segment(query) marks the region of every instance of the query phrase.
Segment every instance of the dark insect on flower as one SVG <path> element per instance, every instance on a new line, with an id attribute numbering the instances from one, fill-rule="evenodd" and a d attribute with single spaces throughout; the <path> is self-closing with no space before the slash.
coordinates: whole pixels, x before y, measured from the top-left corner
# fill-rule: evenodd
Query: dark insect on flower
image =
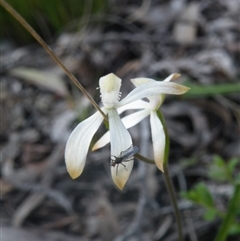
<path id="1" fill-rule="evenodd" d="M 123 164 L 123 162 L 127 162 L 131 160 L 134 155 L 138 153 L 139 149 L 137 146 L 132 146 L 134 145 L 130 146 L 127 150 L 121 152 L 119 156 L 116 156 L 112 155 L 111 161 L 110 165 L 114 167 L 116 166 L 114 165 L 117 165 L 116 170 L 116 174 L 117 176 L 118 166 L 120 164 L 124 167 L 127 172 L 126 165 Z M 113 159 L 114 158 L 116 159 Z"/>

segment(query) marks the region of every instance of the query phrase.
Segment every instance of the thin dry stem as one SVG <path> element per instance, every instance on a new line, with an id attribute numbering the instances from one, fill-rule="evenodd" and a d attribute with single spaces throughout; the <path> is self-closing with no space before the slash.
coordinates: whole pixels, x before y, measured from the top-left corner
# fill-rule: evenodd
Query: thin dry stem
<path id="1" fill-rule="evenodd" d="M 95 108 L 99 111 L 106 121 L 108 121 L 107 117 L 103 112 L 98 105 L 93 99 L 91 96 L 85 89 L 72 74 L 62 62 L 50 48 L 45 42 L 29 24 L 22 18 L 20 14 L 6 2 L 3 0 L 1 0 L 0 3 L 4 9 L 10 13 L 29 33 L 35 38 L 46 51 L 57 64 L 61 67 L 71 80 L 82 92 L 90 101 Z"/>

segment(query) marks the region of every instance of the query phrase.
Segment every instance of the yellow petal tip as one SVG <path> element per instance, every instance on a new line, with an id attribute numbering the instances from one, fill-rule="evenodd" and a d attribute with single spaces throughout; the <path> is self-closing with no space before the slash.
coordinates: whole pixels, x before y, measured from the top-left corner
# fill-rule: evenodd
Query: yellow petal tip
<path id="1" fill-rule="evenodd" d="M 67 170 L 69 174 L 72 179 L 75 179 L 81 175 L 82 171 L 80 173 L 79 171 L 75 169 L 71 169 L 67 168 Z"/>
<path id="2" fill-rule="evenodd" d="M 101 146 L 97 143 L 99 142 L 95 143 L 91 149 L 92 151 L 96 151 L 98 149 L 102 147 L 103 146 Z"/>
<path id="3" fill-rule="evenodd" d="M 178 73 L 174 73 L 172 79 L 173 80 L 174 80 L 180 77 L 182 75 Z"/>
<path id="4" fill-rule="evenodd" d="M 124 185 L 118 185 L 116 182 L 115 184 L 120 191 L 122 191 L 124 187 Z"/>
<path id="5" fill-rule="evenodd" d="M 157 162 L 159 163 L 155 162 L 157 167 L 160 171 L 164 173 L 164 169 L 162 161 L 161 163 Z"/>

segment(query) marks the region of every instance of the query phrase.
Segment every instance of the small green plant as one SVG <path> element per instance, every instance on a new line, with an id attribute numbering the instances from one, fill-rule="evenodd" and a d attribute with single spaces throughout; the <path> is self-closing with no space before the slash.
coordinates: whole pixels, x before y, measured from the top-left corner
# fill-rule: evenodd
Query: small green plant
<path id="1" fill-rule="evenodd" d="M 232 158 L 227 162 L 219 156 L 215 156 L 213 159 L 213 163 L 210 165 L 208 175 L 211 180 L 218 182 L 230 183 L 233 187 L 233 194 L 229 201 L 228 207 L 225 212 L 220 211 L 216 205 L 215 206 L 215 201 L 207 186 L 202 182 L 195 185 L 190 191 L 182 193 L 182 196 L 187 199 L 205 208 L 203 216 L 205 220 L 209 221 L 213 220 L 218 217 L 223 220 L 218 231 L 215 241 L 224 241 L 230 235 L 235 235 L 240 234 L 240 224 L 238 219 L 240 214 L 240 174 L 235 171 L 237 166 L 240 162 L 238 158 Z"/>
<path id="2" fill-rule="evenodd" d="M 211 164 L 210 166 L 210 170 L 208 174 L 208 175 L 211 179 L 216 181 L 219 182 L 228 182 L 233 184 L 234 185 L 237 180 L 237 176 L 235 172 L 234 173 L 235 169 L 239 162 L 239 159 L 237 158 L 233 158 L 231 159 L 227 162 L 222 158 L 219 156 L 215 156 L 213 160 L 212 166 Z"/>
<path id="3" fill-rule="evenodd" d="M 183 197 L 205 208 L 205 212 L 203 215 L 204 219 L 210 221 L 214 219 L 218 213 L 217 209 L 216 211 L 214 200 L 206 185 L 205 184 L 201 182 L 194 186 L 195 187 L 188 192 L 182 194 Z"/>

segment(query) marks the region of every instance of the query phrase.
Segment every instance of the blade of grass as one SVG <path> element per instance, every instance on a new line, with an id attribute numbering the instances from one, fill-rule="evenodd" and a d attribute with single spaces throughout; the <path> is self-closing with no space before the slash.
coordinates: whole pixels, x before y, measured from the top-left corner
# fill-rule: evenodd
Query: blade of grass
<path id="1" fill-rule="evenodd" d="M 216 241 L 225 241 L 228 235 L 233 220 L 236 215 L 237 211 L 240 207 L 240 183 L 238 184 L 236 184 L 235 188 L 234 193 L 230 201 L 229 207 L 228 208 L 227 213 L 220 227 L 216 237 L 215 240 Z"/>
<path id="2" fill-rule="evenodd" d="M 234 93 L 239 93 L 240 91 L 240 84 L 238 83 L 228 83 L 224 84 L 206 85 L 198 85 L 187 82 L 188 83 L 183 83 L 187 85 L 186 86 L 190 87 L 190 91 L 184 94 L 183 98 L 187 98 L 204 97 L 217 95 L 221 94 L 222 95 Z"/>

